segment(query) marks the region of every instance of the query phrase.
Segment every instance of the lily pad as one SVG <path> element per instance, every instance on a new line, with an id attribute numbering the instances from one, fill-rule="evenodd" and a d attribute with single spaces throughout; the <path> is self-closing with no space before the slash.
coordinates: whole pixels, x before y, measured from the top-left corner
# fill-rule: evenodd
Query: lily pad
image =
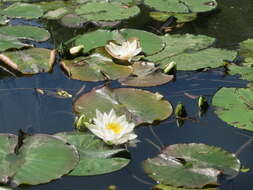
<path id="1" fill-rule="evenodd" d="M 253 93 L 252 89 L 248 88 L 221 88 L 215 95 L 213 98 L 212 102 L 215 107 L 215 112 L 218 116 L 221 119 L 231 125 L 235 127 L 247 130 L 253 131 L 253 121 L 252 123 L 253 113 L 252 109 L 253 107 L 253 102 L 252 93 Z M 240 114 L 240 117 L 238 117 L 239 112 L 244 114 Z"/>
<path id="2" fill-rule="evenodd" d="M 38 41 L 40 42 L 48 40 L 50 37 L 50 33 L 46 30 L 42 28 L 32 26 L 24 25 L 18 25 L 14 26 L 6 26 L 0 27 L 0 34 L 4 35 L 9 36 L 15 37 L 21 39 L 26 39 Z"/>
<path id="3" fill-rule="evenodd" d="M 239 53 L 240 55 L 245 57 L 249 57 L 253 58 L 253 39 L 250 39 L 246 40 L 240 43 L 240 49 Z"/>
<path id="4" fill-rule="evenodd" d="M 51 70 L 53 65 L 55 61 L 55 50 L 51 50 L 42 48 L 30 48 L 28 49 L 19 51 L 5 52 L 1 54 L 0 55 L 0 61 L 1 61 L 14 69 L 19 71 L 24 74 L 36 74 L 42 72 L 47 72 Z"/>
<path id="5" fill-rule="evenodd" d="M 156 93 L 156 94 L 146 91 L 138 89 L 130 88 L 125 88 L 111 89 L 107 87 L 101 87 L 103 88 L 94 89 L 88 93 L 84 94 L 80 97 L 74 102 L 74 109 L 77 114 L 84 114 L 89 119 L 93 119 L 96 115 L 96 109 L 102 112 L 108 112 L 113 108 L 116 112 L 116 114 L 120 115 L 125 114 L 129 120 L 137 125 L 144 123 L 152 123 L 156 120 L 163 120 L 169 117 L 172 113 L 172 106 L 168 101 L 164 100 L 162 95 Z"/>
<path id="6" fill-rule="evenodd" d="M 196 189 L 189 188 L 191 189 L 185 188 L 175 187 L 162 184 L 160 184 L 156 185 L 153 189 L 154 190 L 219 190 L 216 188 L 205 188 L 199 189 L 200 188 Z"/>
<path id="7" fill-rule="evenodd" d="M 13 135 L 7 134 L 1 134 L 0 139 L 1 143 L 0 150 L 1 183 L 9 183 L 17 185 L 24 184 L 35 185 L 48 182 L 54 179 L 60 178 L 61 176 L 70 172 L 77 164 L 79 160 L 78 154 L 75 148 L 67 144 L 63 141 L 52 136 L 48 135 L 39 135 L 25 136 L 22 143 L 18 142 L 18 137 Z"/>
<path id="8" fill-rule="evenodd" d="M 181 13 L 204 12 L 210 11 L 216 8 L 217 6 L 217 2 L 214 0 L 197 0 L 199 1 L 193 0 L 155 0 L 157 1 L 149 0 L 144 0 L 144 4 L 148 5 L 150 7 L 160 11 L 167 12 Z"/>
<path id="9" fill-rule="evenodd" d="M 135 62 L 132 67 L 133 67 L 133 71 L 131 75 L 125 78 L 122 77 L 119 81 L 123 85 L 138 87 L 147 87 L 161 85 L 169 82 L 173 80 L 174 76 L 172 75 L 167 75 L 157 68 L 155 66 L 153 63 L 143 62 Z"/>
<path id="10" fill-rule="evenodd" d="M 17 136 L 10 134 L 0 134 L 0 171 L 1 169 L 0 178 L 0 183 L 8 183 L 8 176 L 12 176 L 15 174 L 16 168 L 9 162 L 5 158 L 9 155 L 14 153 L 14 150 L 17 144 L 18 140 Z"/>
<path id="11" fill-rule="evenodd" d="M 6 25 L 9 21 L 6 16 L 4 16 L 0 15 L 0 25 Z"/>
<path id="12" fill-rule="evenodd" d="M 8 7 L 2 11 L 0 12 L 3 14 L 9 17 L 16 18 L 33 19 L 41 17 L 43 15 L 43 11 L 40 7 L 40 6 L 32 4 L 25 3 L 21 3 L 17 2 Z"/>
<path id="13" fill-rule="evenodd" d="M 74 14 L 68 14 L 64 16 L 61 19 L 62 26 L 63 25 L 69 27 L 74 27 L 72 28 L 78 27 L 82 27 L 84 23 L 85 23 L 88 21 L 79 16 Z"/>
<path id="14" fill-rule="evenodd" d="M 157 52 L 161 51 L 164 46 L 162 39 L 161 39 L 156 35 L 152 33 L 140 30 L 132 29 L 123 29 L 119 31 L 116 30 L 111 32 L 112 31 L 103 30 L 99 30 L 85 34 L 82 35 L 75 40 L 75 45 L 84 45 L 84 52 L 87 52 L 95 48 L 106 45 L 108 41 L 113 40 L 118 41 L 118 39 L 124 39 L 126 40 L 130 38 L 137 38 L 140 40 L 140 44 L 144 53 L 148 54 L 148 55 L 157 53 Z"/>
<path id="15" fill-rule="evenodd" d="M 69 175 L 76 176 L 87 176 L 98 175 L 102 174 L 109 173 L 119 170 L 126 166 L 130 161 L 129 159 L 116 156 L 116 154 L 127 150 L 124 149 L 114 148 L 105 144 L 102 140 L 98 139 L 93 135 L 85 133 L 71 132 L 66 133 L 60 133 L 55 136 L 62 138 L 67 142 L 75 146 L 79 152 L 80 158 L 79 164 L 76 167 Z"/>
<path id="16" fill-rule="evenodd" d="M 19 49 L 23 47 L 30 46 L 28 45 L 23 43 L 18 40 L 17 38 L 8 36 L 4 36 L 0 34 L 0 52 L 1 52 L 11 49 Z"/>
<path id="17" fill-rule="evenodd" d="M 77 8 L 75 11 L 78 15 L 87 20 L 92 21 L 113 21 L 127 19 L 136 15 L 140 12 L 139 8 L 136 6 L 130 6 L 132 7 L 124 6 L 122 3 L 118 2 L 112 2 L 108 3 L 104 1 L 100 1 L 102 2 L 94 2 L 86 3 Z"/>
<path id="18" fill-rule="evenodd" d="M 43 18 L 54 20 L 60 19 L 61 18 L 71 12 L 70 11 L 69 9 L 65 7 L 60 7 L 62 8 L 59 8 L 55 10 L 49 11 L 45 14 L 44 13 Z"/>
<path id="19" fill-rule="evenodd" d="M 153 19 L 158 21 L 163 22 L 167 21 L 168 18 L 173 17 L 177 19 L 176 22 L 179 23 L 183 23 L 192 21 L 196 19 L 197 18 L 197 14 L 195 13 L 175 13 L 159 12 L 150 12 L 149 14 Z"/>
<path id="20" fill-rule="evenodd" d="M 72 79 L 74 79 L 86 81 L 94 81 L 92 82 L 111 79 L 112 80 L 118 79 L 122 77 L 126 77 L 130 75 L 132 73 L 132 69 L 130 66 L 126 66 L 117 64 L 114 63 L 110 57 L 107 57 L 99 53 L 95 53 L 87 57 L 79 57 L 72 60 L 63 60 L 61 63 L 64 69 Z"/>
<path id="21" fill-rule="evenodd" d="M 165 148 L 157 157 L 145 160 L 143 163 L 144 170 L 150 177 L 162 184 L 169 185 L 177 187 L 192 188 L 202 188 L 206 185 L 210 184 L 214 185 L 214 184 L 218 185 L 217 177 L 222 174 L 232 176 L 236 175 L 240 169 L 240 161 L 232 154 L 220 148 L 203 144 L 198 144 L 192 143 L 190 144 L 179 144 L 171 145 Z"/>
<path id="22" fill-rule="evenodd" d="M 229 68 L 229 74 L 232 75 L 238 74 L 240 75 L 240 79 L 246 80 L 253 81 L 253 67 L 251 66 L 246 66 L 248 65 L 243 66 L 243 65 L 241 66 L 233 64 L 234 65 L 231 65 L 227 68 Z M 253 62 L 252 63 L 253 65 Z"/>
<path id="23" fill-rule="evenodd" d="M 163 51 L 151 56 L 146 57 L 147 60 L 157 63 L 163 70 L 170 62 L 174 61 L 177 65 L 177 70 L 195 70 L 208 67 L 213 68 L 217 67 L 222 66 L 225 60 L 232 60 L 236 57 L 237 53 L 233 51 L 223 49 L 213 48 L 208 48 L 213 44 L 214 40 L 213 38 L 207 36 L 201 35 L 194 36 L 194 35 L 187 34 L 185 35 L 166 35 L 162 38 L 166 45 Z"/>

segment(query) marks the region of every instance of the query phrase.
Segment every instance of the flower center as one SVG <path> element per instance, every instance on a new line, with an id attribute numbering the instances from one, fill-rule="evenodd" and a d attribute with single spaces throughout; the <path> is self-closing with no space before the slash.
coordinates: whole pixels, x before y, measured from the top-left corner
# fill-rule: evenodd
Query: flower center
<path id="1" fill-rule="evenodd" d="M 112 130 L 115 134 L 119 134 L 122 130 L 122 126 L 118 123 L 113 122 L 109 123 L 106 125 L 106 127 L 107 129 Z"/>

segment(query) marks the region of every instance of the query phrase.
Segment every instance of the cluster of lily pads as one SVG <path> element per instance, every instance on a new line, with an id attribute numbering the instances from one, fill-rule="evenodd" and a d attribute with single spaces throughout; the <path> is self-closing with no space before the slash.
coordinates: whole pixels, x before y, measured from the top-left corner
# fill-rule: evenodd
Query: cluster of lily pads
<path id="1" fill-rule="evenodd" d="M 77 117 L 76 128 L 83 132 L 66 132 L 53 135 L 37 134 L 26 134 L 21 131 L 19 135 L 0 134 L 0 184 L 9 184 L 14 187 L 24 184 L 34 185 L 51 181 L 64 175 L 81 176 L 104 174 L 118 170 L 126 166 L 130 160 L 117 154 L 127 150 L 121 145 L 137 138 L 133 128 L 142 124 L 151 124 L 155 121 L 163 121 L 173 114 L 173 107 L 161 94 L 135 88 L 119 88 L 113 89 L 107 86 L 95 88 L 74 100 L 73 107 Z M 172 81 L 175 75 L 175 70 L 193 71 L 208 68 L 226 67 L 230 74 L 241 74 L 244 80 L 252 80 L 253 40 L 242 41 L 239 54 L 245 58 L 243 63 L 236 64 L 232 61 L 238 56 L 236 51 L 215 48 L 214 43 L 215 39 L 209 36 L 188 34 L 180 35 L 173 35 L 167 34 L 163 36 L 140 30 L 123 28 L 118 30 L 114 29 L 108 30 L 101 29 L 79 35 L 70 40 L 66 45 L 69 56 L 60 61 L 63 71 L 72 79 L 90 82 L 116 80 L 124 86 L 141 87 L 147 87 L 159 85 Z M 50 39 L 49 31 L 38 27 L 25 25 L 6 25 L 12 18 L 33 19 L 41 18 L 58 20 L 68 26 L 80 26 L 84 23 L 91 22 L 99 26 L 114 25 L 139 13 L 141 3 L 151 9 L 150 16 L 161 21 L 165 21 L 171 17 L 177 18 L 178 22 L 186 22 L 196 18 L 197 13 L 213 10 L 217 5 L 216 1 L 211 0 L 146 0 L 142 2 L 129 0 L 112 0 L 40 1 L 32 2 L 28 0 L 2 0 L 7 4 L 0 5 L 0 36 L 0 61 L 10 68 L 18 71 L 23 74 L 36 74 L 42 72 L 49 72 L 56 60 L 57 51 L 43 48 L 37 48 L 35 42 L 42 42 Z M 171 145 L 166 148 L 154 158 L 143 161 L 144 172 L 158 183 L 154 188 L 163 190 L 176 189 L 203 189 L 210 185 L 218 185 L 218 176 L 223 175 L 236 176 L 240 170 L 240 162 L 235 155 L 220 148 L 203 144 L 190 143 Z M 251 94 L 253 90 L 249 84 L 249 87 L 240 89 L 230 88 L 221 88 L 213 98 L 213 104 L 219 117 L 231 125 L 244 129 L 253 130 L 253 126 L 251 118 L 253 103 Z M 243 110 L 245 115 L 239 118 L 234 115 Z"/>

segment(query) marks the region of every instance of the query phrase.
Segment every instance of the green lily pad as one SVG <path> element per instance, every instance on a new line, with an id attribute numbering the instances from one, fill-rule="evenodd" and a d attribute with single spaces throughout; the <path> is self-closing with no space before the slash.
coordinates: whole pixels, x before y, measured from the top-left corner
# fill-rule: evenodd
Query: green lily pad
<path id="1" fill-rule="evenodd" d="M 172 113 L 172 108 L 171 104 L 167 101 L 163 99 L 163 96 L 157 93 L 156 94 L 146 91 L 138 89 L 130 88 L 125 88 L 111 89 L 107 87 L 101 87 L 103 88 L 94 89 L 88 93 L 84 94 L 80 97 L 74 102 L 74 109 L 77 114 L 84 114 L 89 119 L 93 119 L 96 115 L 96 109 L 102 112 L 109 112 L 112 108 L 115 110 L 117 115 L 125 114 L 128 119 L 129 120 L 137 125 L 143 123 L 152 123 L 156 120 L 163 120 L 169 117 Z"/>
<path id="2" fill-rule="evenodd" d="M 123 78 L 123 77 L 119 80 L 122 85 L 138 87 L 147 87 L 161 85 L 169 82 L 173 80 L 174 76 L 172 75 L 168 75 L 164 73 L 156 67 L 155 66 L 153 63 L 143 62 L 135 62 L 132 67 L 133 67 L 133 71 L 129 77 Z"/>
<path id="3" fill-rule="evenodd" d="M 42 8 L 44 12 L 47 12 L 56 10 L 60 8 L 72 8 L 74 6 L 73 1 L 69 0 L 68 1 L 64 0 L 58 0 L 56 1 L 43 1 L 35 3 L 37 5 L 41 7 L 41 10 Z"/>
<path id="4" fill-rule="evenodd" d="M 96 82 L 94 81 L 101 81 L 110 79 L 113 80 L 128 76 L 132 73 L 132 69 L 130 66 L 126 66 L 117 64 L 114 63 L 110 57 L 106 57 L 106 56 L 99 53 L 95 53 L 87 57 L 79 57 L 72 60 L 63 60 L 61 63 L 64 69 L 72 79 L 73 79 Z"/>
<path id="5" fill-rule="evenodd" d="M 32 4 L 25 3 L 21 3 L 17 2 L 8 7 L 2 11 L 0 12 L 3 14 L 9 17 L 16 18 L 33 19 L 41 17 L 43 15 L 43 11 L 40 7 L 40 6 Z"/>
<path id="6" fill-rule="evenodd" d="M 194 189 L 190 188 L 192 189 L 185 188 L 175 187 L 162 184 L 160 184 L 156 185 L 153 189 L 154 190 L 219 190 L 216 188 L 208 188 L 198 189 L 200 188 L 196 189 Z"/>
<path id="7" fill-rule="evenodd" d="M 39 135 L 25 136 L 20 148 L 18 145 L 18 137 L 13 135 L 7 134 L 1 134 L 0 137 L 1 146 L 0 147 L 0 156 L 1 178 L 1 183 L 9 183 L 17 185 L 24 184 L 35 185 L 48 182 L 54 179 L 60 178 L 61 176 L 66 174 L 70 172 L 77 164 L 79 160 L 79 156 L 76 149 L 74 147 L 67 144 L 63 141 L 52 136 L 48 135 Z"/>
<path id="8" fill-rule="evenodd" d="M 166 35 L 162 38 L 166 45 L 164 50 L 152 56 L 145 57 L 148 60 L 157 63 L 163 70 L 170 62 L 174 61 L 177 65 L 177 70 L 195 70 L 208 67 L 213 68 L 217 67 L 222 66 L 225 60 L 232 60 L 236 57 L 237 53 L 233 51 L 223 49 L 213 48 L 208 48 L 213 44 L 214 40 L 213 38 L 207 36 L 201 35 L 194 36 L 194 35 L 187 34 L 185 35 Z"/>
<path id="9" fill-rule="evenodd" d="M 24 74 L 34 74 L 42 72 L 47 72 L 51 70 L 53 65 L 55 61 L 55 50 L 51 50 L 42 48 L 30 48 L 28 49 L 19 51 L 5 52 L 1 54 L 0 55 L 0 61 L 1 61 L 14 69 L 19 71 Z"/>
<path id="10" fill-rule="evenodd" d="M 55 135 L 61 138 L 68 142 L 76 147 L 79 153 L 80 159 L 79 163 L 73 171 L 68 175 L 77 176 L 88 176 L 104 174 L 113 172 L 121 169 L 127 165 L 130 161 L 129 159 L 115 156 L 118 152 L 127 151 L 124 149 L 114 148 L 105 144 L 102 140 L 98 139 L 93 135 L 85 133 L 71 132 L 66 133 L 60 133 Z"/>
<path id="11" fill-rule="evenodd" d="M 113 21 L 127 19 L 136 15 L 140 12 L 139 8 L 136 6 L 130 6 L 132 7 L 124 6 L 122 3 L 118 2 L 112 2 L 108 3 L 104 1 L 100 2 L 94 2 L 86 3 L 77 8 L 75 11 L 78 15 L 87 20 L 92 21 Z"/>
<path id="12" fill-rule="evenodd" d="M 23 47 L 30 46 L 21 42 L 16 38 L 15 37 L 5 36 L 0 34 L 0 52 L 1 52 L 11 49 L 19 49 Z"/>
<path id="13" fill-rule="evenodd" d="M 190 13 L 194 12 L 196 13 L 201 12 L 205 12 L 210 11 L 216 8 L 217 6 L 217 4 L 215 0 L 197 0 L 199 1 L 191 0 L 155 0 L 157 1 L 149 0 L 144 0 L 144 4 L 148 5 L 148 6 L 157 10 L 165 12 L 184 13 Z"/>
<path id="14" fill-rule="evenodd" d="M 49 11 L 45 14 L 44 13 L 43 18 L 54 20 L 60 19 L 61 18 L 66 15 L 70 13 L 70 10 L 69 9 L 65 7 L 60 7 L 62 8 L 59 8 L 55 10 Z"/>
<path id="15" fill-rule="evenodd" d="M 162 184 L 169 185 L 177 187 L 192 188 L 202 188 L 206 185 L 210 184 L 214 185 L 214 184 L 218 185 L 217 177 L 222 174 L 232 176 L 236 175 L 240 169 L 240 161 L 232 154 L 220 148 L 203 144 L 198 144 L 192 143 L 190 144 L 179 144 L 171 145 L 165 148 L 157 157 L 148 159 L 143 162 L 143 166 L 146 173 L 153 179 L 157 181 Z"/>
<path id="16" fill-rule="evenodd" d="M 140 30 L 132 29 L 123 29 L 119 31 L 116 30 L 112 32 L 105 30 L 99 30 L 85 34 L 82 35 L 75 40 L 75 45 L 84 45 L 84 52 L 87 52 L 95 48 L 106 45 L 108 41 L 113 40 L 118 41 L 118 39 L 124 39 L 126 40 L 130 38 L 137 38 L 140 40 L 140 44 L 143 50 L 143 52 L 149 55 L 161 51 L 164 46 L 162 39 L 161 39 L 156 35 L 152 33 Z"/>
<path id="17" fill-rule="evenodd" d="M 230 75 L 234 75 L 238 74 L 240 75 L 240 79 L 246 80 L 253 81 L 253 67 L 251 66 L 240 66 L 233 64 L 234 65 L 229 65 L 229 73 Z M 252 63 L 253 65 L 253 62 Z"/>
<path id="18" fill-rule="evenodd" d="M 88 21 L 79 16 L 74 14 L 68 14 L 64 16 L 61 19 L 62 26 L 63 25 L 69 27 L 74 27 L 72 28 L 78 27 L 82 27 L 84 23 L 85 23 Z"/>
<path id="19" fill-rule="evenodd" d="M 4 16 L 0 15 L 0 25 L 6 25 L 9 21 L 6 16 Z"/>
<path id="20" fill-rule="evenodd" d="M 13 190 L 13 189 L 7 186 L 0 186 L 0 190 Z"/>
<path id="21" fill-rule="evenodd" d="M 161 22 L 165 22 L 168 18 L 173 17 L 174 17 L 178 20 L 175 21 L 178 23 L 183 23 L 192 21 L 196 19 L 197 18 L 197 14 L 195 13 L 175 13 L 159 12 L 150 12 L 149 14 L 153 19 Z"/>
<path id="22" fill-rule="evenodd" d="M 246 40 L 240 43 L 240 49 L 239 53 L 240 55 L 245 57 L 249 57 L 253 58 L 253 39 L 250 39 Z"/>
<path id="23" fill-rule="evenodd" d="M 0 134 L 0 171 L 1 169 L 0 178 L 0 183 L 5 184 L 9 182 L 8 176 L 12 176 L 14 175 L 16 170 L 15 166 L 11 165 L 13 164 L 7 161 L 9 160 L 4 159 L 9 155 L 14 153 L 14 150 L 17 144 L 18 140 L 17 136 L 10 134 Z"/>
<path id="24" fill-rule="evenodd" d="M 46 30 L 42 28 L 31 26 L 21 25 L 18 25 L 14 26 L 6 26 L 0 27 L 0 34 L 4 35 L 9 36 L 15 37 L 21 39 L 26 39 L 38 41 L 40 42 L 48 40 L 50 37 L 50 33 Z"/>
<path id="25" fill-rule="evenodd" d="M 252 110 L 253 106 L 253 100 L 252 95 L 253 91 L 249 88 L 221 88 L 215 95 L 213 98 L 212 102 L 215 107 L 215 112 L 218 116 L 221 119 L 231 125 L 235 127 L 247 130 L 253 131 L 253 126 L 252 122 L 253 112 Z M 240 117 L 238 117 L 239 112 L 244 114 L 240 114 Z"/>

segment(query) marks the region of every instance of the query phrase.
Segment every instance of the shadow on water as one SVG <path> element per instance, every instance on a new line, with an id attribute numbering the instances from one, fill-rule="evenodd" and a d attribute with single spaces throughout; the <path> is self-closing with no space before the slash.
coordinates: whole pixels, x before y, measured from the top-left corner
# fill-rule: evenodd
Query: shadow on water
<path id="1" fill-rule="evenodd" d="M 187 112 L 189 116 L 196 118 L 196 121 L 186 121 L 182 127 L 177 127 L 175 119 L 172 117 L 154 126 L 141 126 L 136 129 L 140 142 L 136 148 L 129 148 L 132 159 L 130 165 L 120 171 L 105 175 L 90 177 L 71 177 L 67 176 L 49 183 L 32 187 L 22 187 L 16 189 L 43 190 L 53 190 L 57 189 L 68 190 L 101 190 L 112 184 L 118 186 L 120 190 L 145 190 L 150 189 L 155 182 L 149 179 L 143 172 L 141 166 L 141 162 L 149 157 L 153 157 L 159 152 L 156 146 L 152 145 L 152 142 L 160 147 L 172 144 L 195 142 L 218 146 L 235 153 L 249 139 L 242 134 L 253 136 L 251 132 L 242 131 L 232 127 L 220 120 L 214 113 L 214 109 L 211 105 L 207 112 L 203 117 L 199 118 L 197 104 L 197 100 L 189 98 L 185 93 L 193 95 L 206 95 L 210 104 L 213 95 L 220 87 L 246 87 L 246 81 L 238 80 L 236 76 L 230 76 L 224 75 L 222 68 L 210 71 L 204 72 L 178 72 L 176 81 L 168 84 L 147 89 L 161 94 L 172 103 L 174 107 L 179 102 L 183 103 L 186 107 Z M 58 89 L 63 89 L 75 95 L 79 90 L 85 86 L 84 92 L 88 91 L 94 87 L 103 83 L 91 83 L 74 80 L 70 80 L 66 77 L 57 62 L 52 73 L 45 73 L 33 76 L 27 77 L 16 78 L 1 70 L 0 93 L 0 107 L 1 113 L 0 117 L 1 125 L 0 132 L 16 133 L 21 128 L 25 131 L 36 133 L 54 133 L 73 130 L 74 115 L 72 111 L 72 107 L 73 99 L 66 99 L 55 96 L 54 92 Z M 217 38 L 217 46 L 230 49 L 236 49 L 240 41 L 253 37 L 253 2 L 250 0 L 224 0 L 219 2 L 219 9 L 215 13 L 211 13 L 200 15 L 196 21 L 188 23 L 182 28 L 173 31 L 173 33 L 181 33 L 204 34 Z M 54 22 L 46 23 L 42 21 L 40 24 L 44 25 L 52 34 L 52 40 L 46 43 L 38 44 L 35 46 L 52 48 L 57 44 L 69 39 L 77 34 L 88 31 L 90 29 L 72 29 L 64 28 L 60 25 Z M 251 171 L 247 173 L 242 173 L 236 178 L 230 181 L 224 180 L 222 182 L 221 190 L 251 190 L 253 185 L 253 173 Z M 253 144 L 251 144 L 238 155 L 243 165 L 252 169 L 253 165 L 252 159 L 253 155 Z M 148 17 L 137 16 L 138 19 L 144 19 L 136 23 L 131 20 L 127 25 L 133 28 L 144 28 L 148 31 Z M 42 95 L 36 92 L 35 88 L 45 89 L 49 91 L 48 95 Z M 112 87 L 118 87 L 119 83 L 113 82 Z M 17 20 L 12 23 L 23 23 L 23 22 Z M 157 139 L 154 133 L 160 138 Z"/>

